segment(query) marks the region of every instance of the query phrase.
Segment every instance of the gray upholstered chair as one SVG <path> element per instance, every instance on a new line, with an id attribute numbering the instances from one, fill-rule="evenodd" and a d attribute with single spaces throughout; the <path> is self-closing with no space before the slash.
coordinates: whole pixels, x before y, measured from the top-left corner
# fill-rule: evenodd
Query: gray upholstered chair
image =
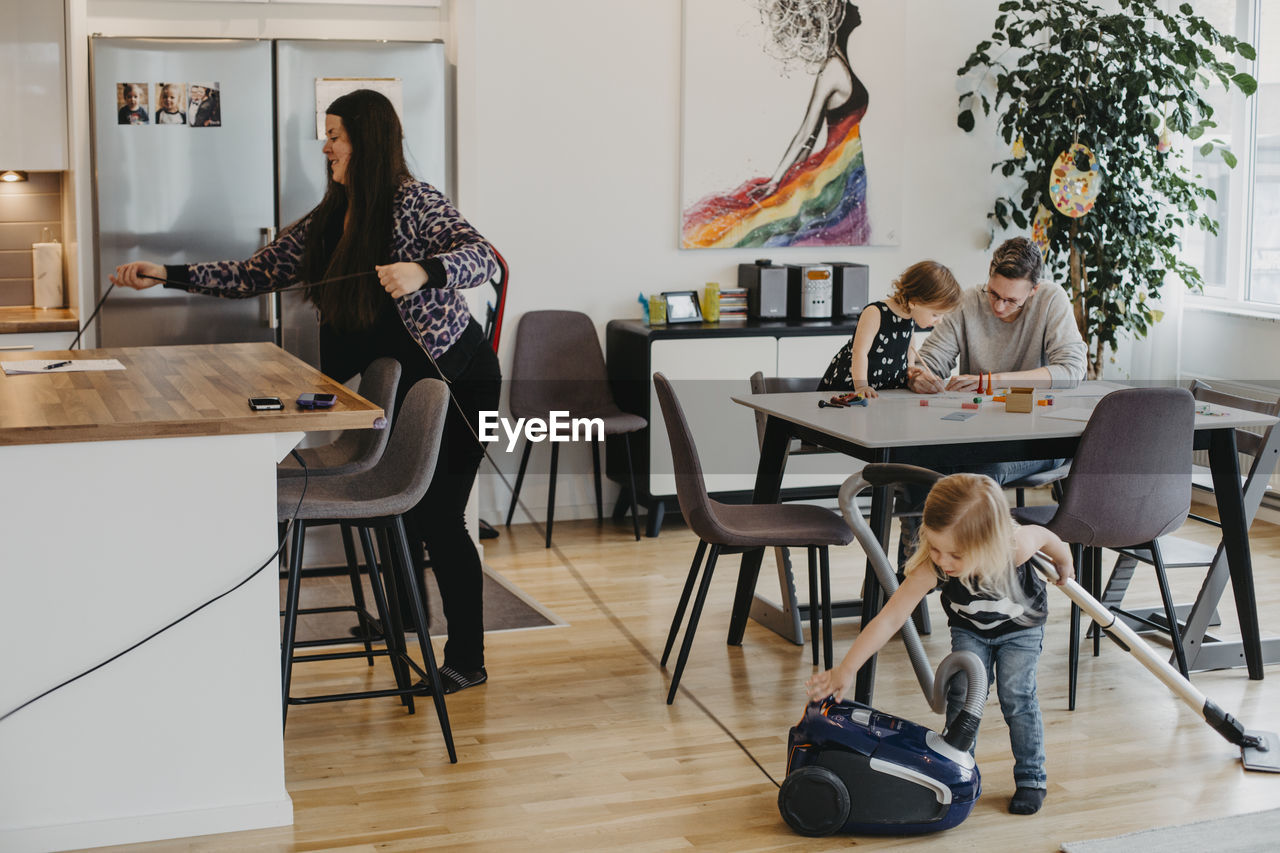
<path id="1" fill-rule="evenodd" d="M 342 431 L 334 442 L 321 446 L 298 450 L 306 464 L 306 473 L 309 477 L 359 473 L 372 468 L 380 458 L 387 444 L 389 429 L 351 429 Z M 396 393 L 402 372 L 400 364 L 392 358 L 381 358 L 372 362 L 362 373 L 357 391 L 361 396 L 382 408 L 388 425 L 393 421 Z M 303 476 L 303 468 L 290 455 L 276 467 L 278 479 Z"/>
<path id="2" fill-rule="evenodd" d="M 1168 632 L 1168 623 L 1156 621 L 1156 615 L 1136 612 L 1120 607 L 1137 563 L 1154 564 L 1155 556 L 1147 547 L 1119 549 L 1118 557 L 1099 600 L 1111 610 L 1128 618 L 1138 631 L 1143 627 Z M 1195 568 L 1209 568 L 1220 556 L 1224 546 L 1220 540 L 1216 546 L 1171 535 L 1162 538 L 1158 544 L 1164 569 Z M 1253 458 L 1248 473 L 1242 476 L 1242 489 L 1247 494 L 1255 489 L 1268 490 L 1270 486 L 1267 482 L 1275 465 L 1261 458 L 1263 448 L 1267 445 L 1273 425 L 1258 433 L 1243 429 L 1234 430 L 1238 452 Z M 1246 398 L 1216 390 L 1206 383 L 1198 380 L 1192 382 L 1190 389 L 1196 401 L 1275 416 L 1280 415 L 1280 399 L 1265 401 Z M 1208 469 L 1192 464 L 1192 487 L 1197 490 L 1213 492 L 1212 479 Z M 1190 513 L 1189 518 L 1218 528 L 1222 525 L 1217 520 Z"/>
<path id="3" fill-rule="evenodd" d="M 421 694 L 425 686 L 412 684 L 411 668 L 429 685 L 451 762 L 457 761 L 444 700 L 443 688 L 427 631 L 427 623 L 402 516 L 424 496 L 434 473 L 450 394 L 443 382 L 428 379 L 417 382 L 409 391 L 382 457 L 374 467 L 362 473 L 314 478 L 292 478 L 278 483 L 277 508 L 279 521 L 293 520 L 282 647 L 282 691 L 286 721 L 289 705 L 363 698 L 400 696 L 413 714 L 413 694 Z M 290 695 L 291 672 L 294 662 L 364 656 L 360 651 L 294 656 L 304 536 L 308 525 L 345 522 L 361 529 L 371 567 L 370 580 L 389 625 L 381 625 L 396 681 L 396 688 L 296 697 Z M 400 585 L 409 603 L 424 666 L 419 666 L 407 653 L 397 603 Z M 368 530 L 377 529 L 384 563 L 379 572 Z M 379 589 L 379 574 L 388 586 L 385 599 Z"/>
<path id="4" fill-rule="evenodd" d="M 292 454 L 277 466 L 278 481 L 301 476 L 314 477 L 356 474 L 369 470 L 380 460 L 391 430 L 385 426 L 381 429 L 351 429 L 342 431 L 333 443 L 295 451 L 300 461 Z M 352 604 L 315 608 L 300 608 L 299 614 L 350 612 L 359 620 L 354 632 L 363 642 L 368 663 L 372 667 L 377 652 L 372 647 L 373 642 L 385 640 L 374 626 L 386 623 L 380 606 L 376 619 L 369 613 L 360 579 L 361 570 L 356 554 L 351 524 L 341 524 L 340 530 L 352 593 Z M 399 362 L 391 358 L 379 358 L 370 363 L 360 377 L 358 393 L 384 410 L 386 425 L 394 420 L 396 394 L 402 372 Z M 304 641 L 301 645 L 311 647 L 350 643 L 351 636 Z"/>
<path id="5" fill-rule="evenodd" d="M 1111 392 L 1098 402 L 1080 438 L 1061 502 L 1056 506 L 1019 507 L 1012 512 L 1020 522 L 1042 524 L 1073 546 L 1079 566 L 1081 549 L 1143 547 L 1151 553 L 1179 669 L 1185 677 L 1187 669 L 1158 539 L 1183 525 L 1190 509 L 1192 448 L 1194 432 L 1194 401 L 1190 393 L 1181 388 L 1130 388 Z M 1069 705 L 1074 710 L 1078 667 L 1080 610 L 1074 603 L 1071 610 Z M 1095 568 L 1088 579 L 1096 593 L 1098 582 Z"/>
<path id="6" fill-rule="evenodd" d="M 653 376 L 671 447 L 678 500 L 682 515 L 699 541 L 670 629 L 661 661 L 665 667 L 706 554 L 706 563 L 682 643 L 666 702 L 672 704 L 687 660 L 718 557 L 768 547 L 807 547 L 809 560 L 810 623 L 815 665 L 817 658 L 819 600 L 822 605 L 822 635 L 826 665 L 832 664 L 829 564 L 828 546 L 849 544 L 854 535 L 841 516 L 825 508 L 808 505 L 769 504 L 763 505 L 727 505 L 714 500 L 708 495 L 694 439 L 669 380 L 659 372 Z M 820 559 L 821 591 L 817 580 Z"/>
<path id="7" fill-rule="evenodd" d="M 551 412 L 567 412 L 569 418 L 599 418 L 603 423 L 603 436 L 622 436 L 627 457 L 628 483 L 636 541 L 640 539 L 634 472 L 629 435 L 648 426 L 642 416 L 624 412 L 617 406 L 610 388 L 604 358 L 594 324 L 586 314 L 574 311 L 547 310 L 527 312 L 520 318 L 510 381 L 509 408 L 513 417 L 549 419 Z M 559 443 L 551 442 L 550 476 L 545 534 L 546 548 L 551 546 Z M 506 520 L 508 528 L 513 517 L 533 444 L 526 440 Z M 591 441 L 598 521 L 603 519 L 599 441 Z"/>

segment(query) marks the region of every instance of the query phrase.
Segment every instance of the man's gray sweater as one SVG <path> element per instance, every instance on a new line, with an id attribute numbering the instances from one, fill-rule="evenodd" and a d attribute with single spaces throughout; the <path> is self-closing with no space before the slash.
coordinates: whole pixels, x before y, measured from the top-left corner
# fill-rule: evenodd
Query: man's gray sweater
<path id="1" fill-rule="evenodd" d="M 938 322 L 919 352 L 920 359 L 938 377 L 947 377 L 959 362 L 959 374 L 970 374 L 1024 371 L 1046 366 L 1055 384 L 1085 379 L 1087 350 L 1076 325 L 1070 301 L 1062 288 L 1052 283 L 1043 283 L 1028 299 L 1013 321 L 1007 323 L 995 316 L 987 297 L 979 286 L 964 292 L 960 306 Z"/>

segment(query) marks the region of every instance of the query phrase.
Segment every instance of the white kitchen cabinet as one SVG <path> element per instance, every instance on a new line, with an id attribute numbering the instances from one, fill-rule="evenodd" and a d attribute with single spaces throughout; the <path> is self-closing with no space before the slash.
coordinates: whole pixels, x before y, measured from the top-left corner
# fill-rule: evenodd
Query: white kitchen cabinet
<path id="1" fill-rule="evenodd" d="M 60 0 L 41 0 L 37 2 L 6 2 L 4 17 L 0 25 L 0 111 L 5 117 L 6 130 L 0 135 L 0 170 L 63 171 L 68 169 L 66 55 L 64 5 Z"/>

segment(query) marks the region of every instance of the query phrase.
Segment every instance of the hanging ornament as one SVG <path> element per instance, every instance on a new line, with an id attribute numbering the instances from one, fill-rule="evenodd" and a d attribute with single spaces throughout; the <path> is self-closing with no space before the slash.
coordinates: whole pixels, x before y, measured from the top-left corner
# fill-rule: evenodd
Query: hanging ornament
<path id="1" fill-rule="evenodd" d="M 1059 155 L 1051 170 L 1049 185 L 1050 197 L 1058 211 L 1072 218 L 1082 217 L 1091 211 L 1095 203 L 1102 184 L 1102 177 L 1097 159 L 1088 147 L 1075 141 L 1068 150 Z M 1086 168 L 1082 169 L 1077 166 L 1077 160 L 1084 158 Z"/>
<path id="2" fill-rule="evenodd" d="M 1014 141 L 1011 151 L 1013 159 L 1018 161 L 1022 160 L 1027 156 L 1022 134 L 1020 132 Z M 1017 123 L 1021 124 L 1023 111 L 1025 104 L 1025 100 L 1020 97 L 1017 108 Z"/>
<path id="3" fill-rule="evenodd" d="M 1043 258 L 1047 258 L 1050 239 L 1050 231 L 1053 213 L 1042 205 L 1038 205 L 1038 209 L 1032 221 L 1031 240 L 1040 250 Z"/>

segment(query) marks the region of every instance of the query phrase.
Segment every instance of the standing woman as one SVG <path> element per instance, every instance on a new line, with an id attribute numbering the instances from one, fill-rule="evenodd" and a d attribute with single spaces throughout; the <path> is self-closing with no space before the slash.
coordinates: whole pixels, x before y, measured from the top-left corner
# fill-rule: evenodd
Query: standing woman
<path id="1" fill-rule="evenodd" d="M 337 98 L 327 109 L 325 154 L 330 175 L 322 202 L 247 261 L 168 266 L 138 260 L 118 267 L 112 282 L 141 290 L 164 278 L 166 286 L 244 298 L 306 282 L 329 282 L 304 291 L 320 313 L 321 370 L 339 380 L 349 379 L 378 357 L 394 357 L 403 369 L 396 410 L 414 381 L 444 376 L 458 405 L 449 406 L 436 471 L 427 493 L 406 518 L 410 539 L 424 542 L 434 570 L 449 628 L 441 674 L 447 694 L 487 681 L 484 664 L 481 561 L 465 526 L 464 511 L 484 452 L 475 432 L 480 410 L 497 411 L 501 384 L 500 366 L 460 291 L 486 283 L 498 268 L 492 248 L 435 187 L 414 179 L 405 165 L 400 121 L 387 97 L 370 90 L 358 90 Z"/>

